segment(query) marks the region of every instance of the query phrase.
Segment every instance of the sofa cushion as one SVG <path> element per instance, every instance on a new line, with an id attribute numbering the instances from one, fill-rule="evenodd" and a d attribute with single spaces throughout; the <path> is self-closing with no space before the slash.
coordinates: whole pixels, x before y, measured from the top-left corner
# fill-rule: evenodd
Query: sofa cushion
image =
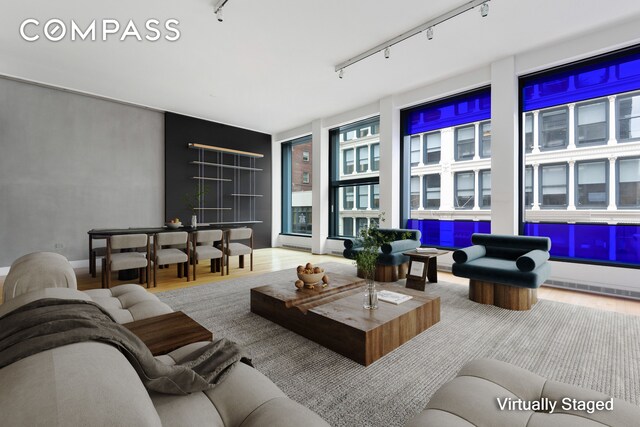
<path id="1" fill-rule="evenodd" d="M 0 411 L 3 425 L 14 426 L 95 426 L 99 425 L 142 426 L 160 426 L 161 422 L 148 394 L 135 371 L 125 357 L 112 346 L 96 342 L 85 342 L 60 347 L 33 355 L 0 369 Z"/>
<path id="2" fill-rule="evenodd" d="M 550 273 L 550 263 L 545 263 L 536 270 L 528 272 L 523 272 L 518 269 L 515 261 L 488 257 L 482 257 L 465 263 L 454 263 L 452 266 L 452 273 L 456 276 L 468 278 L 477 280 L 531 288 L 537 288 L 546 280 Z"/>
<path id="3" fill-rule="evenodd" d="M 46 288 L 19 295 L 15 298 L 9 300 L 0 305 L 0 317 L 22 306 L 37 300 L 48 298 L 78 300 L 91 301 L 91 298 L 83 292 L 74 289 L 64 288 Z"/>
<path id="4" fill-rule="evenodd" d="M 145 290 L 142 286 L 134 284 L 126 284 L 107 289 L 95 289 L 84 291 L 94 302 L 102 307 L 119 323 L 127 323 L 147 318 L 169 313 L 173 311 L 168 305 L 162 302 L 153 294 Z"/>
<path id="5" fill-rule="evenodd" d="M 509 248 L 523 251 L 523 253 L 536 249 L 538 250 L 549 251 L 551 247 L 551 240 L 546 237 L 520 236 L 500 235 L 477 233 L 472 234 L 472 243 L 475 245 L 481 245 L 495 247 Z"/>
<path id="6" fill-rule="evenodd" d="M 63 256 L 59 254 L 50 252 L 35 252 L 23 256 L 14 261 L 6 278 L 3 285 L 3 301 L 6 302 L 13 298 L 22 294 L 41 289 L 59 287 L 66 288 L 77 289 L 77 283 L 75 273 L 68 260 Z"/>
<path id="7" fill-rule="evenodd" d="M 532 271 L 539 267 L 546 262 L 549 258 L 549 252 L 540 250 L 533 250 L 521 256 L 516 260 L 516 264 L 517 268 L 521 271 L 526 272 Z"/>

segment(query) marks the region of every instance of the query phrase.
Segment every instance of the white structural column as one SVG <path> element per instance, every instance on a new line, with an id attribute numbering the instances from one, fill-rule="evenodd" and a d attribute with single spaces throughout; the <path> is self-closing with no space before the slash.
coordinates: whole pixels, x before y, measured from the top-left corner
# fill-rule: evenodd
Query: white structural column
<path id="1" fill-rule="evenodd" d="M 401 226 L 400 221 L 400 165 L 401 161 L 400 144 L 400 111 L 395 107 L 394 98 L 390 96 L 380 100 L 380 173 L 379 177 L 380 185 L 380 211 L 385 214 L 385 221 L 384 228 L 398 228 Z"/>
<path id="2" fill-rule="evenodd" d="M 424 175 L 418 175 L 419 181 L 419 203 L 418 210 L 424 210 L 425 201 L 424 200 Z"/>
<path id="3" fill-rule="evenodd" d="M 609 106 L 608 118 L 609 124 L 609 132 L 608 145 L 615 145 L 617 141 L 616 136 L 616 95 L 608 96 Z"/>
<path id="4" fill-rule="evenodd" d="M 539 163 L 534 163 L 533 166 L 532 183 L 533 199 L 532 206 L 532 210 L 540 210 L 539 195 Z"/>
<path id="5" fill-rule="evenodd" d="M 519 188 L 518 169 L 518 83 L 514 55 L 491 63 L 491 99 L 492 121 L 492 155 L 491 159 L 492 175 L 491 233 L 500 234 L 514 235 L 518 234 L 518 192 Z"/>
<path id="6" fill-rule="evenodd" d="M 568 149 L 576 149 L 575 140 L 575 104 L 570 104 L 568 107 L 569 114 L 568 145 Z"/>
<path id="7" fill-rule="evenodd" d="M 567 206 L 567 210 L 576 210 L 575 201 L 575 160 L 571 160 L 567 163 L 569 164 L 568 197 Z"/>
<path id="8" fill-rule="evenodd" d="M 272 228 L 271 244 L 273 248 L 279 245 L 279 236 L 281 232 L 282 222 L 282 173 L 272 173 L 272 211 Z M 282 144 L 273 137 L 272 138 L 272 156 L 271 163 L 272 171 L 278 171 L 282 170 Z"/>
<path id="9" fill-rule="evenodd" d="M 609 190 L 609 202 L 607 210 L 617 210 L 617 202 L 616 198 L 617 194 L 616 187 L 616 162 L 617 158 L 612 156 L 613 157 L 609 157 L 609 175 L 608 180 L 609 180 L 608 184 Z"/>
<path id="10" fill-rule="evenodd" d="M 328 235 L 329 201 L 328 174 L 330 169 L 325 165 L 329 165 L 329 141 L 328 130 L 323 128 L 322 121 L 319 119 L 312 122 L 312 135 L 313 139 L 312 152 L 312 169 L 313 173 L 312 190 L 312 253 L 317 254 L 321 254 L 325 253 L 325 246 Z"/>

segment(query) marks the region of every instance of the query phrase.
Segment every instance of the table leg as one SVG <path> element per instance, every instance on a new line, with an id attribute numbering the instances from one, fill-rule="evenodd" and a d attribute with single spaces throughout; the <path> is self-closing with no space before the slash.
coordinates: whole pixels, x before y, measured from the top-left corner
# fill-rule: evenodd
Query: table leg
<path id="1" fill-rule="evenodd" d="M 428 260 L 427 269 L 427 278 L 428 282 L 433 283 L 437 283 L 437 259 L 434 255 L 434 257 L 430 257 Z"/>

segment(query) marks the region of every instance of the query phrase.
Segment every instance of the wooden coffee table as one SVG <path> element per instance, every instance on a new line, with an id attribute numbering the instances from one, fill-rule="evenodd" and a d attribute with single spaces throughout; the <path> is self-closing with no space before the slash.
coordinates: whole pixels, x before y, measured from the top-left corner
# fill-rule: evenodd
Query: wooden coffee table
<path id="1" fill-rule="evenodd" d="M 295 277 L 287 282 L 258 287 L 251 289 L 251 311 L 355 361 L 363 365 L 367 366 L 422 332 L 440 320 L 440 298 L 427 295 L 422 292 L 391 284 L 377 285 L 377 288 L 412 295 L 412 299 L 399 305 L 380 301 L 376 310 L 363 309 L 364 280 L 354 277 L 328 273 L 332 283 L 325 288 L 307 289 L 297 290 L 294 286 Z"/>
<path id="2" fill-rule="evenodd" d="M 191 343 L 202 341 L 211 341 L 213 337 L 212 332 L 208 330 L 185 314 L 180 311 L 170 313 L 141 320 L 123 324 L 128 329 L 141 339 L 147 346 L 154 356 L 168 353 L 176 349 Z"/>

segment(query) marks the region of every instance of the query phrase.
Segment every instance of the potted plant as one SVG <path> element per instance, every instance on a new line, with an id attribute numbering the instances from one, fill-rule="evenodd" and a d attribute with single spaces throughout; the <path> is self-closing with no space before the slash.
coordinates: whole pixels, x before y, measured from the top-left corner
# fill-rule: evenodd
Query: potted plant
<path id="1" fill-rule="evenodd" d="M 191 227 L 195 229 L 197 226 L 197 222 L 198 218 L 197 211 L 200 206 L 204 200 L 204 197 L 208 190 L 206 186 L 200 187 L 201 186 L 196 186 L 193 193 L 185 193 L 184 199 L 186 207 L 190 210 L 192 215 L 191 220 Z"/>
<path id="2" fill-rule="evenodd" d="M 382 213 L 378 218 L 378 222 L 372 222 L 369 227 L 361 229 L 359 233 L 359 237 L 361 245 L 361 250 L 357 253 L 355 262 L 359 271 L 361 272 L 366 282 L 365 296 L 363 306 L 367 309 L 376 309 L 378 305 L 376 288 L 374 279 L 377 261 L 382 237 L 378 230 L 378 223 L 384 220 Z"/>

